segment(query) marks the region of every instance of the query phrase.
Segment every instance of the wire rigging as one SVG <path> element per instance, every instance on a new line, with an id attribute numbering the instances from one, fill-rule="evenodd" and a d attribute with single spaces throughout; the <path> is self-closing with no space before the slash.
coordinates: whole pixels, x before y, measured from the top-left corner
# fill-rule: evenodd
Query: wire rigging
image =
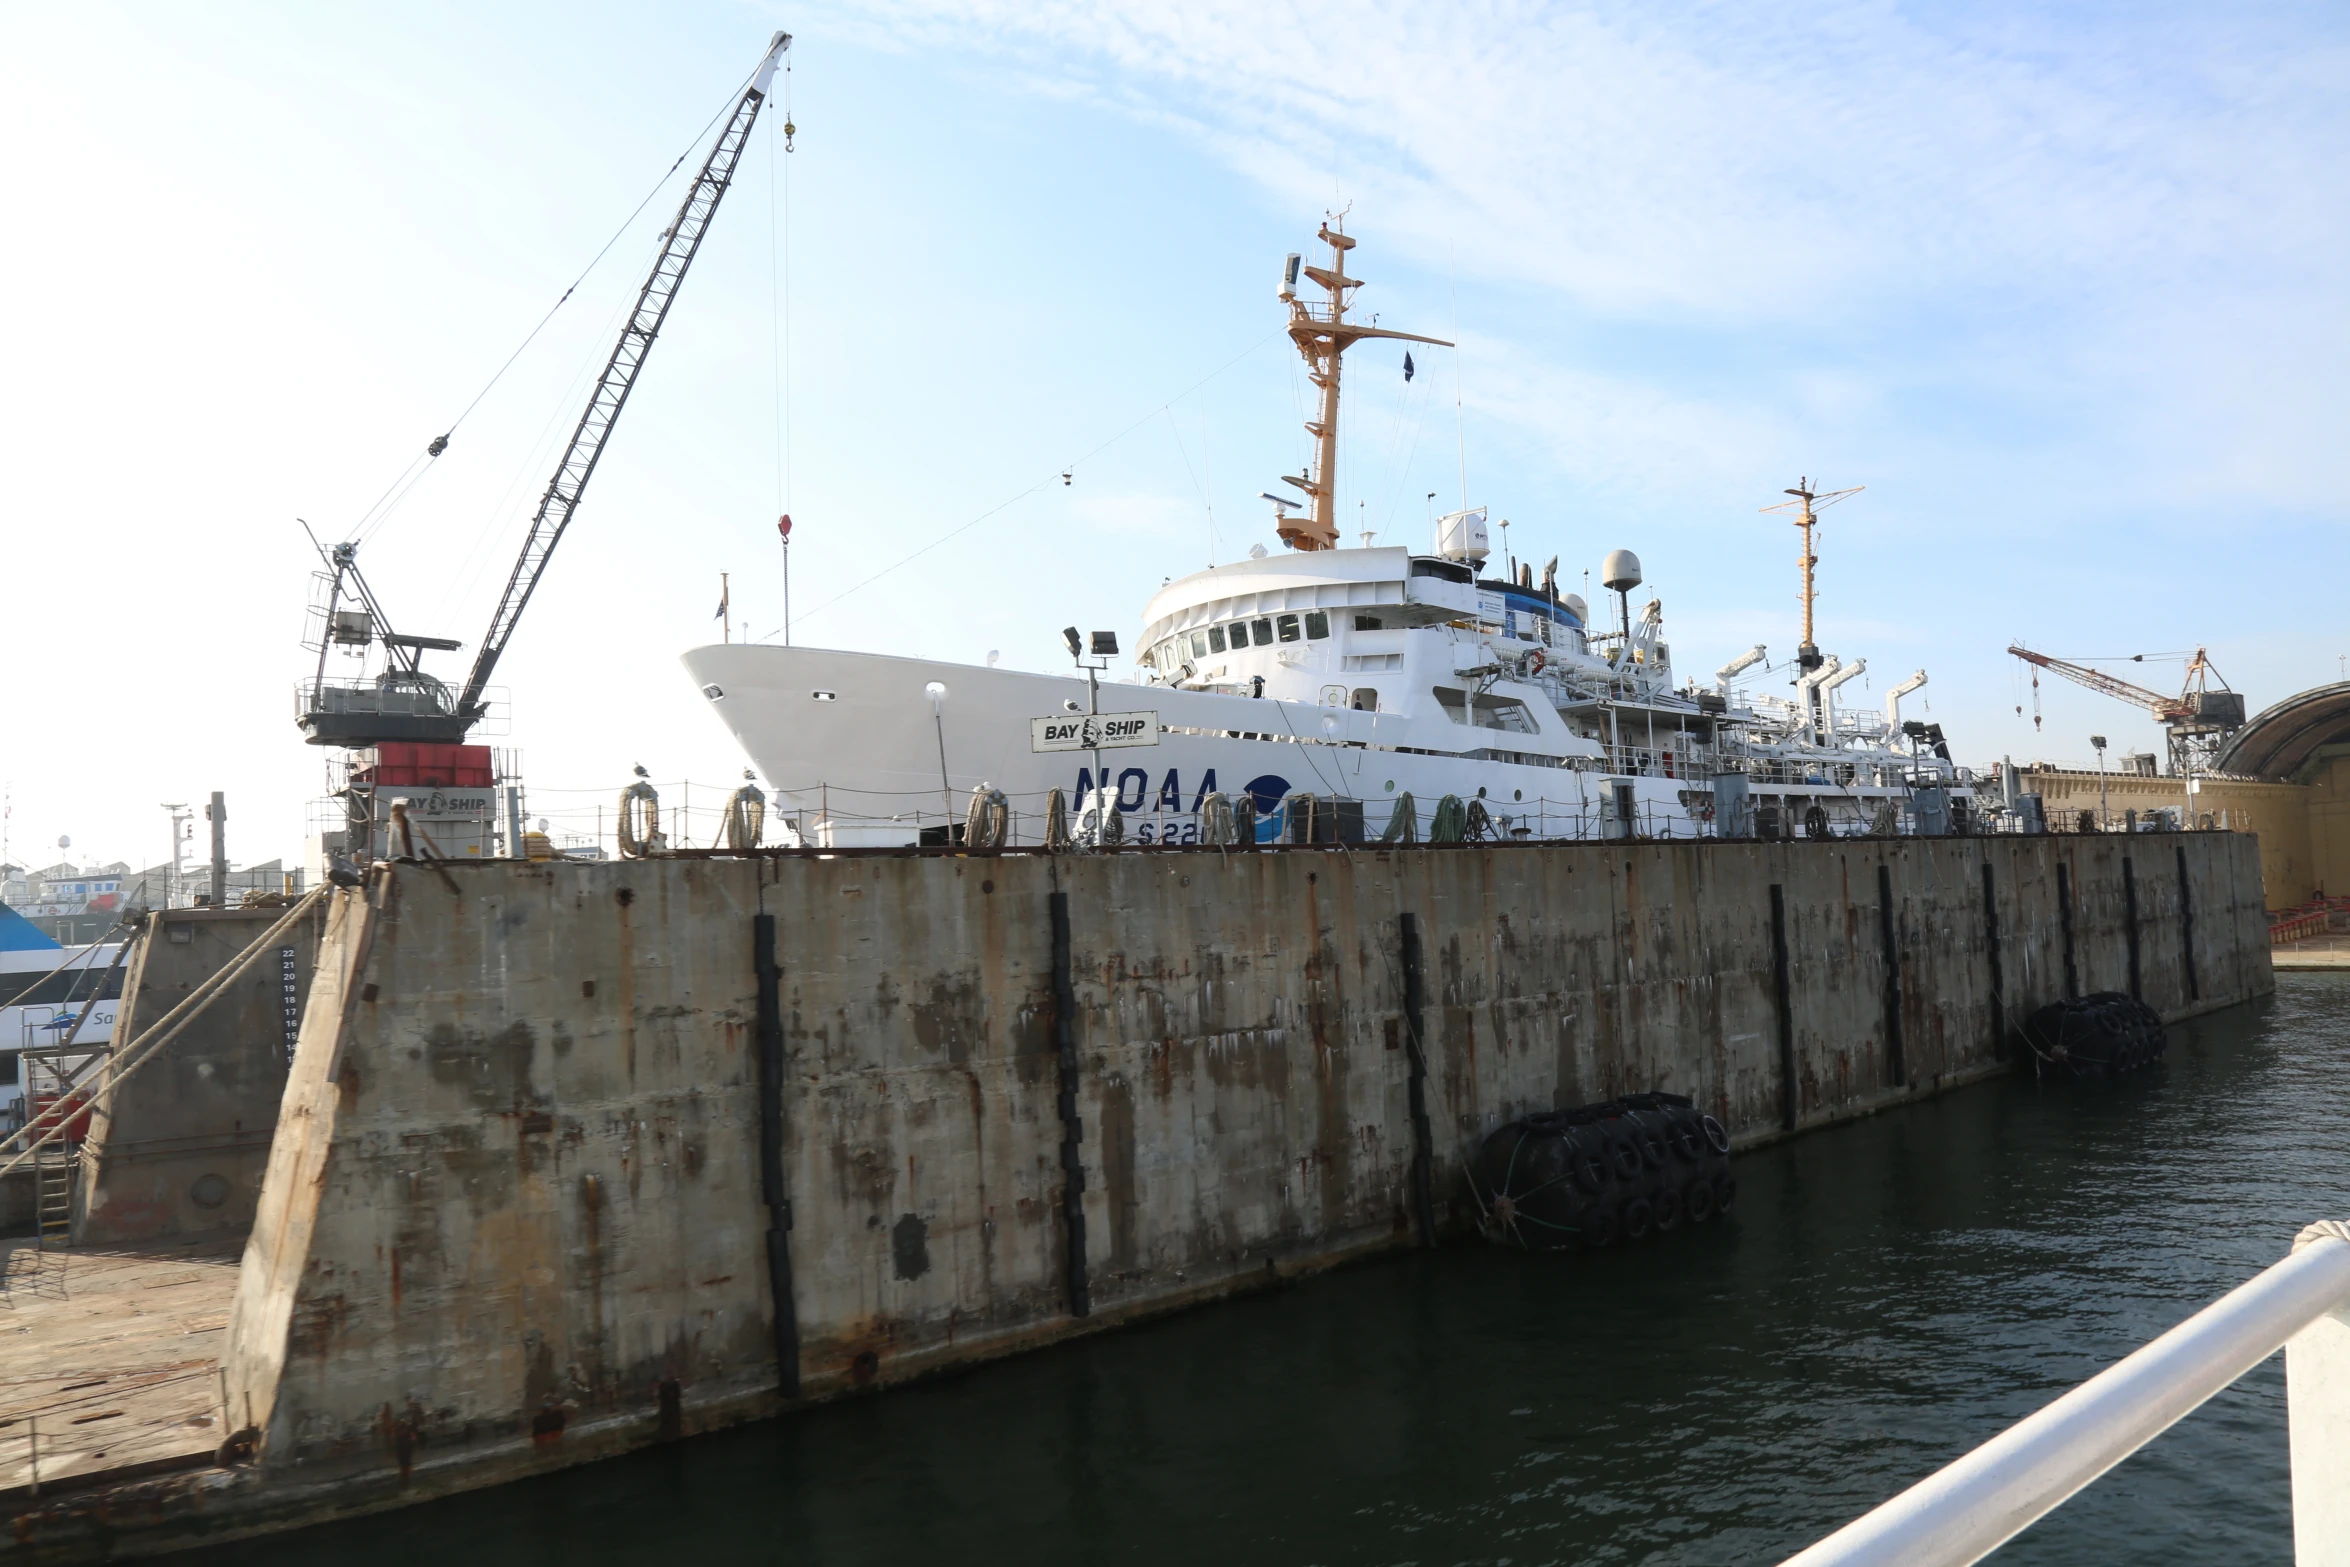
<path id="1" fill-rule="evenodd" d="M 803 621 L 834 607 L 855 594 L 1057 481 L 1065 484 L 1075 469 L 1158 417 L 1164 411 L 1235 366 L 1287 330 L 1283 327 L 1273 330 L 1178 393 L 1061 468 L 896 561 L 810 611 L 801 612 L 796 618 Z M 780 625 L 765 634 L 771 637 L 781 630 Z"/>
<path id="2" fill-rule="evenodd" d="M 458 415 L 393 482 L 353 529 L 353 543 L 363 543 L 379 530 L 444 451 L 455 432 L 490 393 L 579 288 L 696 151 L 713 126 L 734 107 L 756 72 L 741 81 L 577 276 Z"/>
<path id="3" fill-rule="evenodd" d="M 785 375 L 785 358 L 789 354 L 793 336 L 786 318 L 791 306 L 783 289 L 783 253 L 792 236 L 792 173 L 788 166 L 779 174 L 783 195 L 778 196 L 778 167 L 784 156 L 776 152 L 776 120 L 769 116 L 766 125 L 766 304 L 768 308 L 768 338 L 774 358 L 767 374 L 776 407 L 776 513 L 789 516 L 792 509 L 792 414 L 790 410 L 790 376 Z M 783 66 L 783 116 L 789 126 L 792 119 L 792 61 L 784 61 Z M 778 222 L 784 236 L 778 238 Z"/>

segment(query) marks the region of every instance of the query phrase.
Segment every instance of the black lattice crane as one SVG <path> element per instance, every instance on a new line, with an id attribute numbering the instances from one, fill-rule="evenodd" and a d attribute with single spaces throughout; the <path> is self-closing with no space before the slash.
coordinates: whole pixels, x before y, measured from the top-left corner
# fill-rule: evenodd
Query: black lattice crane
<path id="1" fill-rule="evenodd" d="M 2229 688 L 2200 646 L 2189 656 L 2180 694 L 2170 697 L 2081 663 L 2052 657 L 2015 644 L 2006 651 L 2037 669 L 2045 668 L 2087 688 L 2146 709 L 2165 727 L 2171 772 L 2179 776 L 2209 771 L 2212 759 L 2227 735 L 2245 723 L 2246 711 L 2243 696 Z M 2034 729 L 2041 728 L 2038 674 L 2033 675 Z M 2144 662 L 2149 655 L 2131 655 L 2132 662 Z M 2220 686 L 2214 691 L 2209 683 L 2216 679 Z"/>
<path id="2" fill-rule="evenodd" d="M 417 667 L 423 650 L 455 650 L 456 641 L 393 634 L 357 569 L 354 544 L 333 549 L 318 674 L 308 690 L 299 721 L 310 743 L 362 748 L 390 741 L 459 742 L 485 714 L 487 685 L 578 506 L 647 357 L 732 179 L 791 38 L 778 31 L 696 175 L 672 224 L 664 231 L 659 253 L 539 504 L 514 567 L 462 690 L 452 697 L 446 686 Z M 386 670 L 371 683 L 331 687 L 325 680 L 326 649 L 337 643 L 362 646 L 371 639 L 385 645 Z M 445 435 L 429 448 L 433 456 L 446 447 Z M 364 607 L 355 611 L 339 608 L 346 598 Z"/>

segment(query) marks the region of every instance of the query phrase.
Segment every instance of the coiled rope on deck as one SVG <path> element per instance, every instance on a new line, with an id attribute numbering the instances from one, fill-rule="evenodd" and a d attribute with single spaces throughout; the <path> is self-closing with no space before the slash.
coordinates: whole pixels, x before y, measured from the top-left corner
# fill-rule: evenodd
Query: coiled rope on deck
<path id="1" fill-rule="evenodd" d="M 728 796 L 722 815 L 722 832 L 725 845 L 729 850 L 742 851 L 757 847 L 762 836 L 765 812 L 765 795 L 752 783 L 747 781 Z"/>
<path id="2" fill-rule="evenodd" d="M 624 858 L 642 858 L 665 852 L 669 844 L 661 831 L 658 794 L 650 783 L 641 779 L 622 791 L 619 798 L 616 836 L 620 853 Z"/>
<path id="3" fill-rule="evenodd" d="M 1008 796 L 1003 791 L 982 783 L 973 789 L 965 823 L 964 844 L 965 849 L 999 848 L 1007 846 L 1010 838 L 1010 810 Z"/>

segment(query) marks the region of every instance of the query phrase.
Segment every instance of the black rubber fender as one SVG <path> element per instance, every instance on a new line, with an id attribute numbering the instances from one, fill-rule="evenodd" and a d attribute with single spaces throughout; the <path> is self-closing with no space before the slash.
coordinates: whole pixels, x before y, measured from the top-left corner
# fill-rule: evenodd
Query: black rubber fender
<path id="1" fill-rule="evenodd" d="M 1654 1229 L 1655 1217 L 1653 1206 L 1645 1196 L 1634 1196 L 1623 1204 L 1620 1217 L 1622 1237 L 1628 1241 L 1638 1241 L 1647 1237 Z"/>
<path id="2" fill-rule="evenodd" d="M 1663 1167 L 1669 1156 L 1666 1137 L 1643 1116 L 1635 1112 L 1624 1117 L 1631 1127 L 1631 1137 L 1645 1165 L 1651 1169 Z"/>
<path id="3" fill-rule="evenodd" d="M 1684 1215 L 1683 1200 L 1680 1191 L 1669 1184 L 1657 1191 L 1650 1200 L 1655 1228 L 1658 1233 L 1666 1233 L 1678 1227 Z"/>
<path id="4" fill-rule="evenodd" d="M 1716 1155 L 1727 1156 L 1731 1149 L 1731 1139 L 1725 1127 L 1711 1114 L 1702 1115 L 1701 1127 L 1703 1135 L 1708 1145 Z"/>
<path id="5" fill-rule="evenodd" d="M 1693 1224 L 1702 1224 L 1714 1217 L 1716 1209 L 1714 1178 L 1702 1175 L 1689 1181 L 1684 1191 L 1683 1202 L 1689 1221 Z"/>
<path id="6" fill-rule="evenodd" d="M 1569 1172 L 1574 1185 L 1587 1196 L 1599 1196 L 1606 1190 L 1609 1180 L 1609 1163 L 1599 1150 L 1586 1145 L 1584 1140 L 1570 1131 L 1565 1136 Z"/>
<path id="7" fill-rule="evenodd" d="M 1673 1153 L 1685 1163 L 1695 1163 L 1704 1156 L 1708 1142 L 1695 1116 L 1685 1111 L 1667 1114 L 1667 1139 Z"/>

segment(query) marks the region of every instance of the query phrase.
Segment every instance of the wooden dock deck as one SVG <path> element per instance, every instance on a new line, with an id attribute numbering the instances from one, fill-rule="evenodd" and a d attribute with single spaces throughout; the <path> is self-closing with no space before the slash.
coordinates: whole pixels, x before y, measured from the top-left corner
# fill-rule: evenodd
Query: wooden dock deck
<path id="1" fill-rule="evenodd" d="M 0 1239 L 0 1501 L 20 1506 L 30 1498 L 36 1473 L 41 1495 L 211 1462 L 224 1437 L 219 1364 L 238 1273 L 241 1242 L 200 1241 L 126 1248 L 38 1250 L 30 1237 Z"/>

